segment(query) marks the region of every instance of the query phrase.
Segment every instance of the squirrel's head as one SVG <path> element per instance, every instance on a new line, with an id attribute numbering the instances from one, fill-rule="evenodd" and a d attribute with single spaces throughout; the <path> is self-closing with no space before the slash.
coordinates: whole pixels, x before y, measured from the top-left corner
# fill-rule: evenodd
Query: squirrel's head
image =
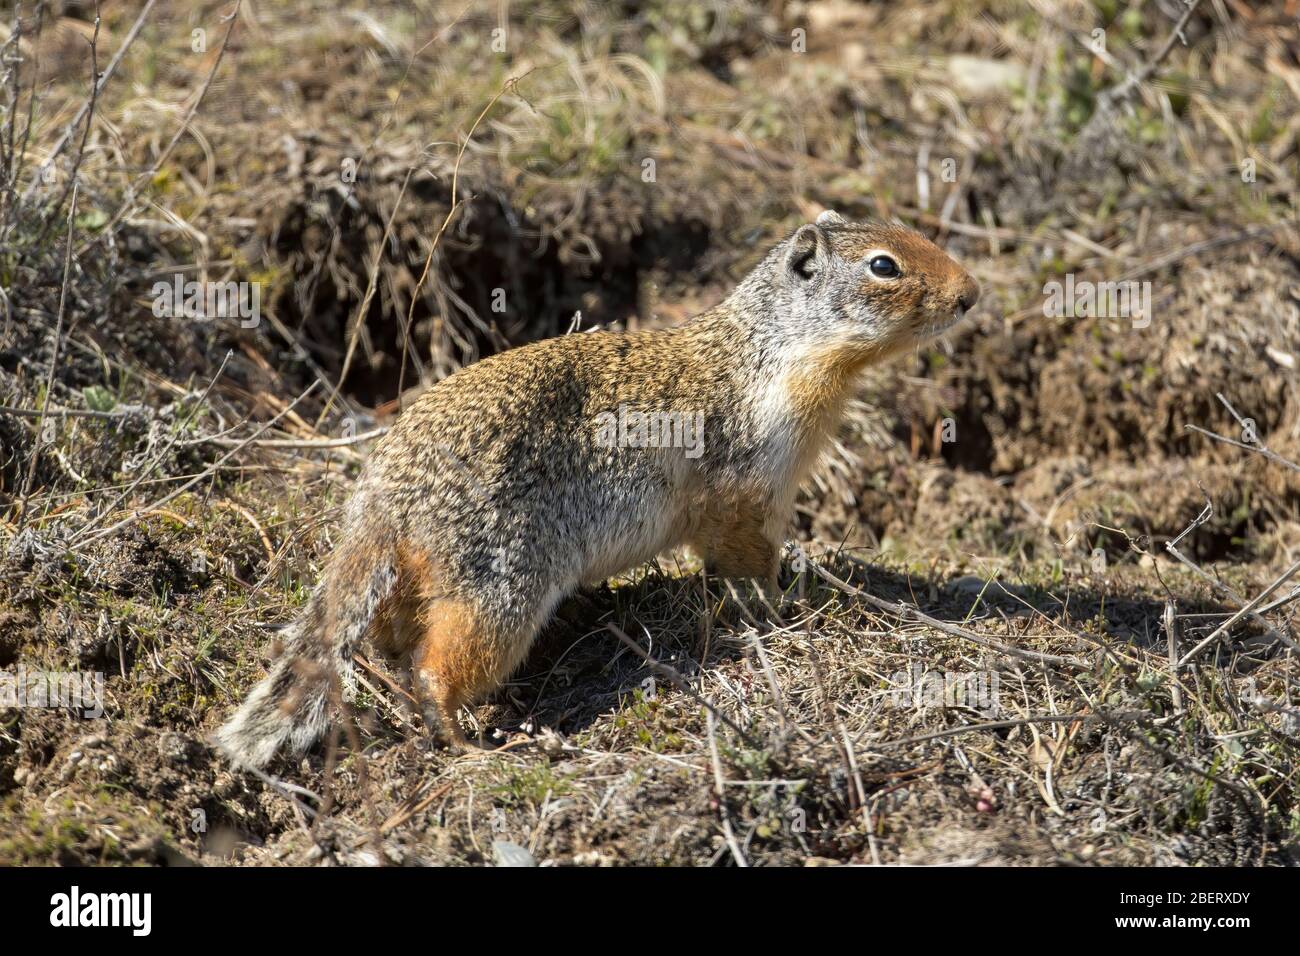
<path id="1" fill-rule="evenodd" d="M 802 342 L 818 347 L 841 348 L 867 356 L 883 356 L 917 344 L 943 332 L 963 318 L 979 299 L 980 285 L 966 270 L 925 237 L 903 225 L 872 222 L 853 222 L 829 210 L 802 227 L 779 246 L 771 262 L 775 274 L 770 276 L 778 320 L 799 325 L 791 330 Z"/>

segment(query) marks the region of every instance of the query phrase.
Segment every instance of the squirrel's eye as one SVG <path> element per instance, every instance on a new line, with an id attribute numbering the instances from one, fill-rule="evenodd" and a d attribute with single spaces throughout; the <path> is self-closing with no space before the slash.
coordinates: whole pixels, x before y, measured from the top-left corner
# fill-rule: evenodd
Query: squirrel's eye
<path id="1" fill-rule="evenodd" d="M 900 271 L 895 261 L 890 257 L 881 255 L 875 257 L 870 260 L 869 267 L 873 275 L 880 278 L 893 278 L 899 275 Z"/>

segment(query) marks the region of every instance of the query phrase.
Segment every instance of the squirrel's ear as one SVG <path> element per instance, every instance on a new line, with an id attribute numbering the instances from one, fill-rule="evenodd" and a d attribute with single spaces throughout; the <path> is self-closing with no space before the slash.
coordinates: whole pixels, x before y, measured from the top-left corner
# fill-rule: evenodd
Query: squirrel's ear
<path id="1" fill-rule="evenodd" d="M 786 257 L 786 270 L 788 275 L 797 282 L 807 282 L 817 277 L 824 269 L 829 253 L 829 244 L 826 236 L 816 224 L 806 224 L 798 229 L 790 241 L 790 248 Z"/>
<path id="2" fill-rule="evenodd" d="M 827 226 L 835 226 L 847 224 L 848 220 L 843 216 L 837 212 L 831 209 L 825 209 L 815 220 L 818 225 Z"/>

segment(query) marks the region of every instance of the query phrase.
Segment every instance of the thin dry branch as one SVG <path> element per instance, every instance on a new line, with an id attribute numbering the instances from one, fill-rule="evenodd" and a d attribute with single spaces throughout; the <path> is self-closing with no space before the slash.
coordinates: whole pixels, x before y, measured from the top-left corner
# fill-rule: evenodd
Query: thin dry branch
<path id="1" fill-rule="evenodd" d="M 125 55 L 137 37 L 157 0 L 147 0 L 123 41 L 96 83 L 91 98 L 87 99 L 65 128 L 62 134 L 52 148 L 46 160 L 47 164 L 53 162 L 64 150 L 94 101 L 93 97 L 98 95 L 111 79 Z M 40 174 L 38 170 L 21 197 L 23 202 L 28 201 L 40 184 Z"/>
<path id="2" fill-rule="evenodd" d="M 1200 5 L 1201 0 L 1193 0 L 1176 23 L 1155 55 L 1135 71 L 1130 73 L 1121 81 L 1100 93 L 1098 97 L 1098 112 L 1113 107 L 1129 97 L 1137 88 L 1154 74 L 1179 40 L 1186 43 L 1183 30 Z"/>
<path id="3" fill-rule="evenodd" d="M 1187 428 L 1210 438 L 1263 456 L 1277 464 L 1300 473 L 1300 466 L 1272 451 L 1256 436 L 1250 441 L 1245 442 L 1222 436 L 1193 424 L 1187 424 Z M 1240 414 L 1222 393 L 1216 393 L 1216 397 L 1225 407 L 1243 429 L 1243 433 L 1254 434 L 1254 425 Z"/>
<path id="4" fill-rule="evenodd" d="M 389 426 L 382 426 L 352 436 L 333 439 L 262 439 L 253 441 L 230 438 L 222 436 L 213 436 L 190 440 L 187 444 L 213 444 L 225 447 L 256 447 L 286 449 L 301 449 L 306 450 L 344 448 L 363 443 L 383 436 L 389 431 Z"/>
<path id="5" fill-rule="evenodd" d="M 67 235 L 60 295 L 50 364 L 46 381 L 41 414 L 37 423 L 37 438 L 31 452 L 28 471 L 23 484 L 18 513 L 18 523 L 21 528 L 25 522 L 27 500 L 36 471 L 44 425 L 52 391 L 61 346 L 72 255 L 73 228 L 79 187 L 74 181 L 67 219 Z"/>
<path id="6" fill-rule="evenodd" d="M 1300 571 L 1300 560 L 1293 564 L 1261 592 L 1182 657 L 1175 665 L 1176 669 L 1186 665 L 1202 650 L 1214 642 L 1240 620 L 1251 613 L 1280 587 Z"/>
<path id="7" fill-rule="evenodd" d="M 148 169 L 128 188 L 126 198 L 95 237 L 83 244 L 79 251 L 83 251 L 113 233 L 117 224 L 134 210 L 137 197 L 146 184 L 150 182 L 184 135 L 201 105 L 223 60 L 236 22 L 240 12 L 242 0 L 235 0 L 234 9 L 227 18 L 228 25 L 216 57 L 195 98 L 171 139 L 150 165 Z"/>
<path id="8" fill-rule="evenodd" d="M 739 735 L 751 747 L 757 746 L 753 738 L 737 724 L 723 713 L 710 701 L 694 689 L 684 677 L 672 667 L 654 659 L 620 628 L 611 622 L 606 624 L 606 628 L 650 667 L 664 676 L 678 688 L 704 707 L 719 720 Z"/>
<path id="9" fill-rule="evenodd" d="M 912 606 L 879 598 L 842 580 L 810 560 L 807 565 L 826 582 L 848 594 L 905 620 L 912 619 L 949 635 L 961 638 L 1001 654 L 1029 661 L 1067 666 L 1080 669 L 1091 669 L 1087 663 L 1076 659 L 1018 648 L 1003 644 L 969 630 L 932 617 Z"/>
<path id="10" fill-rule="evenodd" d="M 450 197 L 452 204 L 432 242 L 420 275 L 411 293 L 403 333 L 403 354 L 399 367 L 398 395 L 400 401 L 411 326 L 413 322 L 415 304 L 428 275 L 441 239 L 452 219 L 463 203 L 457 196 L 460 170 L 464 154 L 480 124 L 493 107 L 506 92 L 515 90 L 519 81 L 531 73 L 531 68 L 520 75 L 508 79 L 484 107 L 472 125 L 459 149 L 453 169 Z"/>
<path id="11" fill-rule="evenodd" d="M 111 535 L 139 519 L 146 511 L 159 508 L 178 497 L 199 482 L 214 475 L 222 464 L 260 435 L 270 428 L 316 389 L 314 382 L 288 406 L 265 424 L 252 436 L 230 450 L 202 472 L 172 492 L 150 505 L 146 509 L 133 511 L 127 518 L 86 538 L 83 543 L 88 545 Z"/>

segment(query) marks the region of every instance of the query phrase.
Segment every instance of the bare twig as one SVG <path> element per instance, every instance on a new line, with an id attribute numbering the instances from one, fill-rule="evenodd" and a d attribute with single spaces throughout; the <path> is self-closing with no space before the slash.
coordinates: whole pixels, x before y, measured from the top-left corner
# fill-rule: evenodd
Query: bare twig
<path id="1" fill-rule="evenodd" d="M 320 449 L 343 448 L 362 443 L 381 437 L 389 431 L 388 426 L 382 426 L 353 436 L 333 439 L 263 439 L 254 441 L 242 440 L 220 436 L 212 436 L 189 440 L 184 444 L 213 444 L 226 447 L 244 446 L 287 449 Z"/>
<path id="2" fill-rule="evenodd" d="M 834 706 L 827 688 L 821 660 L 815 641 L 809 640 L 806 645 L 809 658 L 823 711 L 832 717 L 836 733 L 832 737 L 834 745 L 839 752 L 845 767 L 846 776 L 854 782 L 854 795 L 857 799 L 873 863 L 880 864 L 879 851 L 874 831 L 875 827 L 867 802 L 865 787 L 853 748 L 853 742 Z"/>
<path id="3" fill-rule="evenodd" d="M 120 63 L 138 35 L 157 0 L 147 0 L 122 43 L 96 82 L 92 97 L 83 103 L 52 148 L 46 160 L 47 164 L 52 162 L 62 153 L 94 101 L 93 96 L 97 95 L 111 79 Z M 39 170 L 21 197 L 24 202 L 28 201 L 40 183 Z"/>
<path id="4" fill-rule="evenodd" d="M 252 436 L 230 450 L 202 472 L 172 492 L 150 505 L 146 509 L 133 511 L 127 518 L 85 539 L 84 543 L 89 544 L 113 534 L 137 520 L 145 511 L 159 508 L 178 497 L 200 481 L 212 476 L 225 461 L 271 427 L 315 390 L 317 383 L 313 383 L 287 407 L 264 425 Z"/>
<path id="5" fill-rule="evenodd" d="M 969 630 L 938 619 L 925 614 L 913 606 L 881 599 L 840 579 L 810 560 L 808 566 L 820 577 L 837 588 L 872 605 L 902 618 L 915 620 L 952 636 L 958 637 L 1005 655 L 1031 661 L 1061 665 L 1082 669 L 1090 669 L 1089 665 L 1077 659 L 1022 649 L 1003 644 Z"/>
<path id="6" fill-rule="evenodd" d="M 1113 86 L 1101 92 L 1098 97 L 1098 111 L 1111 108 L 1131 95 L 1139 86 L 1150 78 L 1169 54 L 1177 41 L 1181 40 L 1185 43 L 1182 31 L 1200 5 L 1201 0 L 1192 0 L 1155 55 L 1137 70 L 1128 74 L 1124 79 Z"/>
<path id="7" fill-rule="evenodd" d="M 43 226 L 31 246 L 37 249 L 41 248 L 57 214 L 77 182 L 86 146 L 94 119 L 94 111 L 98 98 L 98 71 L 97 44 L 101 23 L 101 18 L 97 1 L 93 34 L 90 40 L 91 72 L 91 91 L 86 118 L 76 157 L 73 161 L 63 189 L 56 201 L 45 210 Z"/>
<path id="8" fill-rule="evenodd" d="M 304 816 L 314 819 L 318 816 L 317 811 L 299 800 L 297 794 L 316 800 L 319 804 L 323 801 L 321 796 L 301 786 L 284 781 L 257 768 L 249 766 L 242 768 L 256 777 L 273 790 L 288 800 L 297 812 L 300 825 L 305 832 L 311 832 L 303 821 Z"/>
<path id="9" fill-rule="evenodd" d="M 1243 434 L 1254 436 L 1248 441 L 1238 441 L 1207 430 L 1196 425 L 1188 424 L 1187 428 L 1213 439 L 1263 456 L 1277 464 L 1300 473 L 1300 466 L 1270 450 L 1255 433 L 1253 424 L 1241 415 L 1222 393 L 1216 393 L 1216 397 L 1225 407 L 1243 429 Z"/>
<path id="10" fill-rule="evenodd" d="M 223 373 L 232 353 L 228 350 L 219 367 L 198 399 L 190 413 L 180 425 L 163 448 L 153 456 L 152 460 L 141 465 L 139 473 L 132 482 L 100 515 L 112 513 L 120 504 L 128 499 L 158 463 L 162 461 L 171 449 L 177 443 L 180 429 L 186 426 L 192 420 Z M 96 525 L 100 519 L 95 517 L 74 535 L 74 542 L 88 534 Z"/>
<path id="11" fill-rule="evenodd" d="M 48 408 L 61 346 L 72 255 L 73 230 L 79 186 L 74 182 L 67 219 L 67 238 L 65 248 L 63 275 L 50 364 L 46 380 L 41 413 L 37 425 L 37 437 L 30 456 L 28 471 L 24 482 L 19 504 L 18 521 L 20 528 L 25 522 L 27 498 L 34 480 L 40 452 L 46 412 Z"/>
<path id="12" fill-rule="evenodd" d="M 605 627 L 649 666 L 663 675 L 678 688 L 704 707 L 720 721 L 737 733 L 750 747 L 757 747 L 756 742 L 738 725 L 723 713 L 712 703 L 695 690 L 683 676 L 672 667 L 654 659 L 634 641 L 620 628 L 611 622 Z"/>
<path id="13" fill-rule="evenodd" d="M 126 198 L 94 238 L 83 244 L 82 251 L 113 232 L 116 225 L 134 210 L 136 198 L 145 185 L 150 182 L 161 166 L 165 162 L 189 127 L 204 99 L 223 60 L 236 22 L 240 12 L 242 0 L 235 0 L 234 9 L 227 18 L 228 25 L 216 57 L 195 98 L 171 139 L 146 170 L 128 189 Z"/>
<path id="14" fill-rule="evenodd" d="M 1177 546 L 1190 533 L 1208 521 L 1213 514 L 1213 504 L 1207 500 L 1206 508 L 1174 539 L 1166 543 L 1166 549 L 1181 563 L 1211 585 L 1215 592 L 1224 594 L 1241 608 L 1249 603 L 1228 586 L 1207 572 L 1180 551 Z M 1258 611 L 1251 607 L 1246 612 L 1274 638 L 1299 653 L 1300 647 L 1291 639 L 1262 617 Z"/>
<path id="15" fill-rule="evenodd" d="M 351 367 L 357 344 L 376 290 L 379 271 L 394 223 L 415 167 L 413 164 L 407 171 L 382 236 L 376 248 L 374 258 L 369 271 L 369 276 L 366 290 L 357 308 L 335 392 L 340 393 Z M 318 419 L 318 426 L 332 409 L 332 397 L 326 403 Z"/>
<path id="16" fill-rule="evenodd" d="M 1250 614 L 1283 584 L 1300 571 L 1300 560 L 1294 563 L 1259 594 L 1245 605 L 1177 661 L 1175 668 L 1183 667 L 1202 650 L 1216 640 L 1242 618 Z"/>
<path id="17" fill-rule="evenodd" d="M 52 408 L 32 409 L 4 406 L 0 406 L 0 414 L 8 415 L 21 418 L 34 418 L 41 419 L 47 417 L 100 419 L 105 420 L 119 420 L 127 418 L 139 410 L 119 410 L 105 411 L 78 409 L 69 409 L 60 407 Z"/>
<path id="18" fill-rule="evenodd" d="M 464 154 L 478 127 L 491 109 L 507 91 L 514 91 L 519 81 L 531 73 L 531 68 L 518 76 L 508 79 L 481 111 L 469 130 L 459 148 L 453 170 L 450 198 L 451 206 L 432 242 L 420 275 L 411 293 L 403 333 L 403 355 L 399 367 L 398 397 L 400 402 L 410 331 L 413 320 L 415 304 L 426 280 L 443 234 L 463 202 L 457 195 L 460 169 Z"/>
<path id="19" fill-rule="evenodd" d="M 1175 710 L 1181 710 L 1183 706 L 1182 695 L 1182 689 L 1178 679 L 1177 671 L 1179 667 L 1177 651 L 1179 634 L 1177 614 L 1177 606 L 1172 599 L 1166 603 L 1163 618 L 1163 624 L 1166 634 L 1167 654 L 1171 669 L 1171 697 Z"/>
<path id="20" fill-rule="evenodd" d="M 1300 473 L 1300 466 L 1280 456 L 1259 444 L 1246 443 L 1223 436 L 1193 424 L 1186 424 L 1186 428 L 1212 439 L 1238 448 L 1262 455 L 1278 464 L 1296 471 Z"/>
<path id="21" fill-rule="evenodd" d="M 959 726 L 916 736 L 872 744 L 873 749 L 907 746 L 938 739 L 987 730 L 1004 729 L 1041 723 L 1064 723 L 1108 720 L 1108 722 L 1123 719 L 1133 719 L 1148 716 L 1140 710 L 1112 715 L 1107 719 L 1096 714 L 1080 713 L 1065 715 L 1038 715 L 1021 718 L 984 722 Z"/>
<path id="22" fill-rule="evenodd" d="M 725 841 L 737 866 L 746 869 L 749 864 L 737 842 L 731 823 L 725 790 L 726 785 L 723 774 L 716 738 L 714 713 L 711 708 L 706 711 L 706 724 L 715 783 L 715 794 L 719 809 L 720 819 Z"/>

